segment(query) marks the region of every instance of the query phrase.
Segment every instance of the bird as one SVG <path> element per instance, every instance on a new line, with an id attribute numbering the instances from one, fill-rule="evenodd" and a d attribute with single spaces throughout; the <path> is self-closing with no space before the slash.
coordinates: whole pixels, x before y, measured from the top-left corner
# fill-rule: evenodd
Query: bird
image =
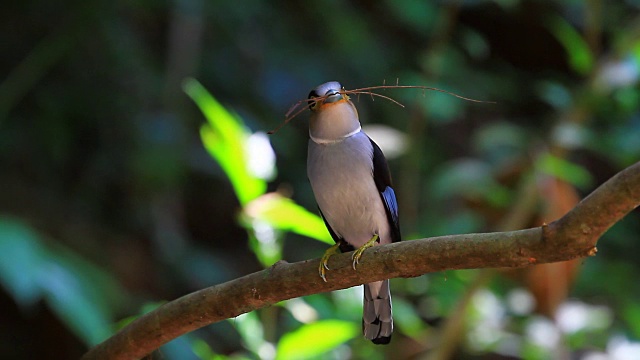
<path id="1" fill-rule="evenodd" d="M 319 264 L 319 274 L 325 282 L 329 258 L 339 250 L 343 252 L 353 251 L 353 269 L 355 270 L 365 250 L 376 245 L 387 244 L 401 240 L 398 213 L 398 206 L 387 162 L 379 146 L 362 131 L 357 109 L 340 83 L 335 80 L 318 86 L 310 92 L 308 99 L 310 111 L 307 173 L 320 213 L 329 232 L 336 244 L 326 251 Z M 392 307 L 389 280 L 364 284 L 362 328 L 364 337 L 376 344 L 389 344 L 393 329 Z"/>

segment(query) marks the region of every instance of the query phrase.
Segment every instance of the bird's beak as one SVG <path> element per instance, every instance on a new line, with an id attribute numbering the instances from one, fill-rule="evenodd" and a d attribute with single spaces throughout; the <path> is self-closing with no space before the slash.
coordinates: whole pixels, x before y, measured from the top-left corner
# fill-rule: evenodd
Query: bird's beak
<path id="1" fill-rule="evenodd" d="M 324 101 L 324 103 L 334 103 L 344 99 L 343 95 L 338 91 L 335 90 L 331 90 L 326 93 L 326 98 Z"/>

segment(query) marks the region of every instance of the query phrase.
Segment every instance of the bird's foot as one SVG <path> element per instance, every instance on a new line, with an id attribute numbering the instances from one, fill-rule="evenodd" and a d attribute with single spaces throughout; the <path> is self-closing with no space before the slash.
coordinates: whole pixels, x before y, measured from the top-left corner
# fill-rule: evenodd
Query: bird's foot
<path id="1" fill-rule="evenodd" d="M 356 265 L 358 264 L 361 257 L 364 251 L 369 248 L 374 246 L 377 241 L 378 241 L 380 235 L 376 234 L 372 237 L 372 239 L 354 251 L 353 256 L 352 254 L 353 264 L 353 269 L 356 270 Z"/>
<path id="2" fill-rule="evenodd" d="M 337 252 L 339 248 L 339 244 L 334 244 L 336 245 L 331 246 L 325 253 L 322 258 L 319 267 L 319 273 L 320 277 L 325 281 L 323 282 L 327 282 L 325 274 L 326 270 L 329 270 L 328 263 L 329 258 Z"/>

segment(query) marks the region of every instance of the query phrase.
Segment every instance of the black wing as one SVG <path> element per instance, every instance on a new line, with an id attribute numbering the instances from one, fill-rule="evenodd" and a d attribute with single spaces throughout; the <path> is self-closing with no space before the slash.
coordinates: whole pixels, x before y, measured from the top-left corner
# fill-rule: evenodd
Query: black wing
<path id="1" fill-rule="evenodd" d="M 341 252 L 347 252 L 354 251 L 355 249 L 352 245 L 348 244 L 344 239 L 338 236 L 333 230 L 325 218 L 320 208 L 318 208 L 318 209 L 325 224 L 330 234 L 333 239 L 339 246 Z"/>
<path id="2" fill-rule="evenodd" d="M 373 148 L 373 175 L 376 186 L 381 196 L 390 226 L 390 230 L 392 241 L 393 242 L 401 241 L 401 235 L 399 225 L 398 206 L 395 193 L 392 187 L 392 182 L 390 173 L 386 159 L 380 148 L 374 141 L 369 138 Z"/>

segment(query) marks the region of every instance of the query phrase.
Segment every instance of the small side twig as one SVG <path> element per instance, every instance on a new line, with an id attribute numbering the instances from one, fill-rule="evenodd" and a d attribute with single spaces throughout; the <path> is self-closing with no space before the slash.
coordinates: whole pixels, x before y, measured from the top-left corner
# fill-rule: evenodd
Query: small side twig
<path id="1" fill-rule="evenodd" d="M 486 101 L 469 98 L 441 89 L 433 87 L 414 85 L 399 85 L 397 80 L 396 85 L 386 85 L 386 81 L 383 81 L 383 85 L 353 89 L 344 89 L 340 92 L 344 95 L 359 95 L 363 94 L 370 95 L 373 101 L 376 96 L 390 101 L 404 108 L 404 105 L 392 98 L 375 92 L 376 90 L 397 89 L 423 89 L 423 96 L 425 95 L 427 90 L 441 92 L 458 98 L 463 100 L 480 103 L 496 103 L 491 101 Z M 285 115 L 284 121 L 274 129 L 268 132 L 268 134 L 274 134 L 305 110 L 311 105 L 325 100 L 327 96 L 321 96 L 308 99 L 300 100 L 291 106 Z M 304 104 L 307 106 L 299 107 Z"/>

